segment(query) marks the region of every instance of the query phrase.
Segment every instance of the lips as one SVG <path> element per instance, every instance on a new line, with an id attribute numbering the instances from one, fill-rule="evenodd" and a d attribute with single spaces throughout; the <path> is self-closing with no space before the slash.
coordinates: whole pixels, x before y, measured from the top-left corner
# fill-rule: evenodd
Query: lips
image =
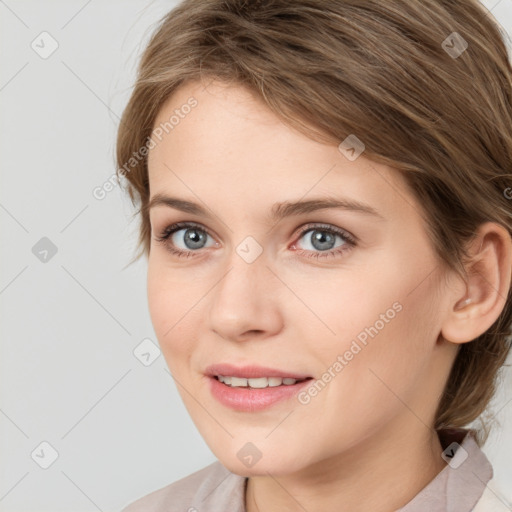
<path id="1" fill-rule="evenodd" d="M 288 401 L 297 396 L 305 387 L 310 385 L 310 379 L 298 382 L 293 385 L 282 385 L 274 387 L 267 387 L 260 389 L 254 389 L 250 387 L 231 387 L 221 382 L 213 377 L 208 377 L 210 393 L 219 403 L 228 408 L 236 411 L 243 412 L 254 413 L 265 410 L 277 405 L 279 403 Z"/>
<path id="2" fill-rule="evenodd" d="M 228 364 L 218 364 L 207 367 L 205 374 L 208 378 L 210 391 L 213 397 L 226 407 L 242 412 L 255 412 L 267 409 L 276 404 L 293 398 L 303 388 L 308 385 L 312 377 L 303 373 L 295 373 L 278 369 L 253 365 L 249 366 L 236 366 Z M 257 384 L 253 388 L 252 384 Z"/>
<path id="3" fill-rule="evenodd" d="M 229 364 L 221 363 L 208 366 L 205 371 L 205 374 L 210 377 L 227 376 L 239 378 L 253 379 L 275 377 L 285 379 L 295 379 L 296 381 L 300 381 L 313 377 L 303 373 L 294 373 L 286 370 L 282 370 L 273 368 L 253 365 L 240 366 L 236 366 Z"/>

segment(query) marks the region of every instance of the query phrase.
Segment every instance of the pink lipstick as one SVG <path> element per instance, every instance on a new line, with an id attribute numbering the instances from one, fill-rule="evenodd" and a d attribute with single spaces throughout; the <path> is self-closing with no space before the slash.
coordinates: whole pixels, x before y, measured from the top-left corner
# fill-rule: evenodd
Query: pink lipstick
<path id="1" fill-rule="evenodd" d="M 235 366 L 228 364 L 218 364 L 207 367 L 205 374 L 210 380 L 210 390 L 213 396 L 222 404 L 233 409 L 244 412 L 255 412 L 268 408 L 277 403 L 294 397 L 303 387 L 307 386 L 312 377 L 303 373 L 298 373 L 266 367 L 256 366 Z"/>

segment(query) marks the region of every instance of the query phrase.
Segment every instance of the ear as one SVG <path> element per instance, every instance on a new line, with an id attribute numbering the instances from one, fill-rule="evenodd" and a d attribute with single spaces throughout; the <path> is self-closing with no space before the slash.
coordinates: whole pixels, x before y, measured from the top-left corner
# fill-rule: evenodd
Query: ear
<path id="1" fill-rule="evenodd" d="M 480 225 L 469 247 L 470 260 L 466 265 L 467 279 L 460 283 L 450 302 L 448 314 L 444 320 L 441 331 L 442 336 L 445 340 L 455 343 L 462 343 L 472 341 L 486 331 L 497 320 L 505 305 L 510 286 L 512 269 L 512 242 L 509 232 L 502 226 L 495 223 L 487 222 Z"/>

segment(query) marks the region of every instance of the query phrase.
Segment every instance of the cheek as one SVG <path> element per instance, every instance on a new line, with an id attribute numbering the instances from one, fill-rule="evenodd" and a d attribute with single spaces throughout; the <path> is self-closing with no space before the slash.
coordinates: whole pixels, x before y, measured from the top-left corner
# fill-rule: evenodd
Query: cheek
<path id="1" fill-rule="evenodd" d="M 404 300 L 401 303 L 403 309 L 381 330 L 374 336 L 369 335 L 367 343 L 346 367 L 345 372 L 337 390 L 341 401 L 348 401 L 347 405 L 355 403 L 363 404 L 358 406 L 363 416 L 367 415 L 371 425 L 371 415 L 380 416 L 384 422 L 394 416 L 403 414 L 407 417 L 413 410 L 415 415 L 427 421 L 428 415 L 428 403 L 424 398 L 429 389 L 431 374 L 433 369 L 431 365 L 436 338 L 436 331 L 429 325 L 427 308 L 422 304 Z"/>
<path id="2" fill-rule="evenodd" d="M 205 291 L 197 289 L 190 280 L 188 286 L 183 282 L 177 282 L 172 276 L 177 274 L 158 265 L 150 260 L 148 265 L 147 288 L 148 305 L 152 324 L 164 356 L 173 375 L 175 369 L 184 367 L 177 364 L 188 358 L 195 348 L 194 340 L 198 339 L 197 333 L 193 329 L 199 326 L 200 319 L 196 305 Z"/>
<path id="3" fill-rule="evenodd" d="M 410 259 L 402 261 L 398 255 L 390 259 L 394 264 L 377 266 L 365 272 L 346 272 L 342 278 L 319 279 L 313 287 L 304 285 L 300 292 L 317 318 L 312 315 L 298 314 L 294 319 L 300 330 L 300 339 L 310 340 L 307 350 L 311 359 L 317 361 L 318 378 L 325 371 L 335 375 L 326 386 L 325 397 L 352 408 L 356 405 L 360 410 L 365 402 L 377 408 L 390 404 L 399 405 L 398 395 L 403 399 L 414 394 L 422 380 L 427 380 L 428 367 L 439 331 L 434 313 L 433 302 L 436 292 L 436 284 L 433 277 L 426 280 L 424 269 L 430 266 Z"/>

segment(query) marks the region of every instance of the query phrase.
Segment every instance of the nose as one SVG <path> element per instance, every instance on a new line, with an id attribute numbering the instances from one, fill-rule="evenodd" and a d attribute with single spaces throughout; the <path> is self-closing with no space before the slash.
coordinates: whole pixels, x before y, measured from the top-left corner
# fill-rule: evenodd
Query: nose
<path id="1" fill-rule="evenodd" d="M 251 263 L 245 261 L 235 253 L 229 262 L 228 268 L 211 292 L 208 316 L 210 329 L 223 338 L 230 341 L 247 341 L 256 337 L 260 339 L 267 338 L 279 332 L 283 324 L 283 313 L 280 306 L 279 288 L 283 288 L 282 284 L 267 266 L 266 260 L 262 257 Z"/>

